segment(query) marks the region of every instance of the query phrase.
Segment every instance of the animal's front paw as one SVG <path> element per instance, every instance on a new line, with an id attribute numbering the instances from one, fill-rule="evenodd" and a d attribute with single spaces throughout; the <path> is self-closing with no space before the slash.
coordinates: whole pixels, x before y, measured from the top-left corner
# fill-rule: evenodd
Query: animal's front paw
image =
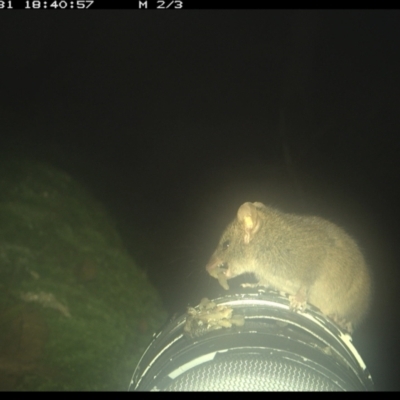
<path id="1" fill-rule="evenodd" d="M 301 287 L 295 295 L 290 295 L 289 297 L 290 305 L 290 309 L 294 311 L 303 311 L 306 309 L 307 303 L 307 297 L 305 293 L 305 292 Z"/>
<path id="2" fill-rule="evenodd" d="M 291 309 L 294 311 L 304 311 L 306 308 L 307 303 L 302 301 L 300 301 L 295 297 L 297 296 L 289 296 L 290 305 L 290 309 Z"/>
<path id="3" fill-rule="evenodd" d="M 229 285 L 228 285 L 226 276 L 224 271 L 219 271 L 217 277 L 219 284 L 226 290 L 230 289 L 229 288 Z"/>

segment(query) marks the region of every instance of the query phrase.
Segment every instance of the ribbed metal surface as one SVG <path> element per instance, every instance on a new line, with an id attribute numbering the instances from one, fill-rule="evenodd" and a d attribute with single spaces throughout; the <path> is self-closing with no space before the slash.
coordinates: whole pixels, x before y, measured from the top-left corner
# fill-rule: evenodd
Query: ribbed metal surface
<path id="1" fill-rule="evenodd" d="M 187 390 L 194 391 L 337 391 L 344 390 L 322 374 L 292 360 L 275 357 L 265 358 L 253 354 L 248 356 L 238 355 L 227 355 L 222 358 L 211 363 L 206 363 L 185 372 L 169 384 L 164 390 L 171 391 L 183 391 Z"/>
<path id="2" fill-rule="evenodd" d="M 203 334 L 186 335 L 184 327 L 189 315 L 183 315 L 173 320 L 156 336 L 143 355 L 133 374 L 129 390 L 144 391 L 150 390 L 155 391 L 350 391 L 373 390 L 373 381 L 363 361 L 351 342 L 350 336 L 346 335 L 327 318 L 311 306 L 304 312 L 296 313 L 291 310 L 288 299 L 278 293 L 270 291 L 251 294 L 236 294 L 212 300 L 218 306 L 231 307 L 234 315 L 243 315 L 245 320 L 243 325 L 215 330 L 206 329 Z M 200 305 L 194 308 L 201 311 Z"/>

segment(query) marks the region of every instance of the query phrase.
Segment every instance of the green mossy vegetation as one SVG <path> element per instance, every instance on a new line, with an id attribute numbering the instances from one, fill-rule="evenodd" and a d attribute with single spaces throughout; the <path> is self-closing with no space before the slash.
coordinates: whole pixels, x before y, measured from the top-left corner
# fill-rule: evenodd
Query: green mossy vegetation
<path id="1" fill-rule="evenodd" d="M 40 162 L 24 159 L 2 160 L 0 167 L 0 390 L 126 390 L 135 366 L 153 334 L 165 322 L 166 314 L 156 291 L 142 271 L 124 248 L 114 224 L 101 205 L 92 198 L 82 186 L 65 173 Z M 36 300 L 27 300 L 32 295 Z"/>

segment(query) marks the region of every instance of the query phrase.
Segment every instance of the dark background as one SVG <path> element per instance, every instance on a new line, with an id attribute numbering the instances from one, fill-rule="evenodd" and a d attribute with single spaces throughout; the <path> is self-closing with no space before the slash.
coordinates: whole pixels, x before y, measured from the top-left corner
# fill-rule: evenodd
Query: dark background
<path id="1" fill-rule="evenodd" d="M 64 169 L 83 184 L 104 204 L 116 222 L 127 247 L 159 291 L 170 314 L 184 310 L 188 303 L 197 304 L 202 297 L 221 294 L 224 290 L 203 270 L 223 230 L 244 201 L 261 201 L 289 212 L 320 215 L 345 228 L 359 243 L 369 263 L 374 279 L 374 298 L 369 316 L 354 336 L 354 343 L 369 367 L 378 389 L 391 390 L 400 389 L 398 324 L 399 278 L 399 171 L 400 15 L 398 11 L 270 11 L 266 10 L 162 11 L 8 11 L 0 13 L 0 146 L 3 155 L 24 154 Z"/>

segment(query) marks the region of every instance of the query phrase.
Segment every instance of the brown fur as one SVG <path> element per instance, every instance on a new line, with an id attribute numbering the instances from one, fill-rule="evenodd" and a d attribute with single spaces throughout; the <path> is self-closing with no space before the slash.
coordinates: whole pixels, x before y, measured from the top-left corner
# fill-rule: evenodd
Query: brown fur
<path id="1" fill-rule="evenodd" d="M 284 213 L 258 202 L 252 203 L 246 202 L 239 208 L 236 219 L 225 229 L 217 248 L 206 267 L 210 275 L 218 279 L 223 287 L 228 288 L 226 281 L 244 273 L 253 273 L 261 286 L 269 286 L 289 294 L 292 308 L 303 308 L 306 302 L 315 306 L 350 333 L 361 320 L 368 310 L 371 288 L 371 279 L 362 254 L 354 240 L 345 232 L 334 224 L 319 217 L 301 216 Z"/>

